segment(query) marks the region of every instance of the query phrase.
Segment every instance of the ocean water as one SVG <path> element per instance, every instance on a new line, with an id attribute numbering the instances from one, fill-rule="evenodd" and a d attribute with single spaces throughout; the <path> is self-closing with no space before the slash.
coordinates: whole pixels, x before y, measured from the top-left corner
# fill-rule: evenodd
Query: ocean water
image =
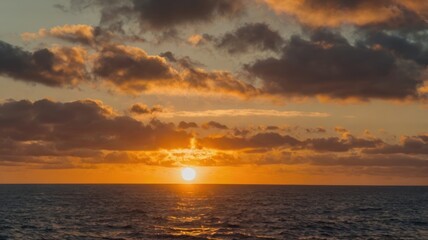
<path id="1" fill-rule="evenodd" d="M 428 187 L 359 187 L 224 185 L 0 185 L 0 239 L 428 239 Z"/>

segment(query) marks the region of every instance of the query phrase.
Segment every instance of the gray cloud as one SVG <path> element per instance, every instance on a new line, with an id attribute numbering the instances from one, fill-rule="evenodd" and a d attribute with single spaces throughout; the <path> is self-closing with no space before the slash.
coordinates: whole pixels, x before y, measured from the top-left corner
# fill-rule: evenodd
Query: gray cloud
<path id="1" fill-rule="evenodd" d="M 365 150 L 366 153 L 377 154 L 394 154 L 398 153 L 407 154 L 428 154 L 428 136 L 426 135 L 418 135 L 420 136 L 405 137 L 401 140 L 400 144 L 390 145 L 392 144 L 384 144 L 382 147 L 374 149 L 369 149 Z"/>
<path id="2" fill-rule="evenodd" d="M 427 42 L 428 38 L 419 39 L 415 40 L 408 36 L 404 36 L 399 34 L 387 34 L 383 32 L 378 31 L 370 34 L 369 33 L 366 42 L 372 45 L 386 49 L 390 50 L 395 54 L 404 59 L 408 59 L 414 61 L 419 64 L 423 66 L 428 66 L 428 51 L 427 46 L 423 46 L 423 42 Z"/>
<path id="3" fill-rule="evenodd" d="M 75 86 L 89 77 L 84 60 L 86 55 L 86 51 L 80 48 L 70 48 L 64 47 L 49 49 L 46 48 L 38 50 L 34 52 L 29 52 L 17 47 L 2 41 L 0 41 L 0 74 L 5 75 L 14 79 L 31 83 L 38 83 L 53 87 L 70 86 Z"/>
<path id="4" fill-rule="evenodd" d="M 285 96 L 321 96 L 336 99 L 351 99 L 368 100 L 373 98 L 382 99 L 415 99 L 419 98 L 418 87 L 422 86 L 421 70 L 418 64 L 395 57 L 390 51 L 379 49 L 374 49 L 359 42 L 353 45 L 340 35 L 327 31 L 315 31 L 309 41 L 296 36 L 292 37 L 284 49 L 280 58 L 269 58 L 261 60 L 257 60 L 252 64 L 246 66 L 247 70 L 262 80 L 265 92 Z"/>
<path id="5" fill-rule="evenodd" d="M 197 128 L 198 128 L 198 125 L 194 122 L 189 122 L 181 121 L 180 123 L 179 121 L 178 128 L 182 129 Z"/>
<path id="6" fill-rule="evenodd" d="M 314 128 L 307 128 L 304 130 L 308 133 L 325 133 L 328 131 L 325 128 L 321 127 L 318 127 Z"/>
<path id="7" fill-rule="evenodd" d="M 248 23 L 231 32 L 227 33 L 222 36 L 216 40 L 216 47 L 227 50 L 231 54 L 244 53 L 249 51 L 253 49 L 257 49 L 265 51 L 279 51 L 282 46 L 284 41 L 280 34 L 276 31 L 272 30 L 267 24 L 263 23 Z"/>
<path id="8" fill-rule="evenodd" d="M 203 124 L 202 127 L 206 129 L 213 128 L 224 130 L 229 129 L 226 125 L 220 123 L 215 121 L 210 121 L 208 122 Z"/>
<path id="9" fill-rule="evenodd" d="M 136 23 L 140 26 L 141 30 L 149 29 L 155 31 L 161 31 L 173 28 L 179 25 L 190 25 L 212 21 L 218 17 L 233 17 L 238 16 L 245 6 L 241 0 L 206 0 L 202 1 L 196 0 L 183 0 L 179 1 L 171 0 L 144 0 L 106 1 L 88 0 L 84 1 L 80 0 L 71 0 L 71 8 L 75 10 L 81 10 L 90 7 L 95 7 L 100 9 L 101 15 L 100 24 L 107 27 L 112 30 L 119 31 L 123 31 L 125 23 Z"/>
<path id="10" fill-rule="evenodd" d="M 325 138 L 317 138 L 305 140 L 304 148 L 305 148 L 320 152 L 346 152 L 352 149 L 359 148 L 367 149 L 376 147 L 384 143 L 379 139 L 368 139 L 358 138 L 350 135 L 346 138 L 339 138 L 335 137 Z"/>
<path id="11" fill-rule="evenodd" d="M 130 109 L 130 112 L 136 114 L 142 115 L 147 114 L 151 114 L 159 112 L 162 112 L 163 110 L 162 108 L 158 106 L 150 108 L 147 106 L 143 104 L 137 104 L 139 103 L 132 105 Z"/>
<path id="12" fill-rule="evenodd" d="M 294 138 L 287 135 L 281 135 L 277 133 L 269 132 L 264 133 L 259 133 L 250 137 L 245 138 L 243 137 L 232 137 L 228 136 L 216 137 L 207 137 L 200 140 L 202 146 L 205 146 L 210 148 L 226 150 L 236 150 L 254 148 L 271 148 L 275 147 L 298 146 L 301 142 Z"/>
<path id="13" fill-rule="evenodd" d="M 174 71 L 161 56 L 149 56 L 142 50 L 138 48 L 120 45 L 110 45 L 103 48 L 97 55 L 93 71 L 94 75 L 102 78 L 112 83 L 120 89 L 124 91 L 143 91 L 148 88 L 149 88 L 150 82 L 171 82 L 178 77 Z"/>
<path id="14" fill-rule="evenodd" d="M 11 100 L 0 104 L 0 135 L 2 140 L 9 139 L 23 145 L 29 141 L 37 142 L 45 146 L 50 146 L 63 151 L 83 149 L 96 150 L 146 150 L 163 148 L 188 147 L 190 137 L 187 133 L 175 130 L 174 126 L 158 121 L 154 121 L 146 125 L 132 118 L 125 116 L 115 115 L 112 110 L 97 101 L 87 100 L 65 103 L 55 102 L 48 100 L 40 100 L 35 102 L 25 101 L 15 101 Z"/>

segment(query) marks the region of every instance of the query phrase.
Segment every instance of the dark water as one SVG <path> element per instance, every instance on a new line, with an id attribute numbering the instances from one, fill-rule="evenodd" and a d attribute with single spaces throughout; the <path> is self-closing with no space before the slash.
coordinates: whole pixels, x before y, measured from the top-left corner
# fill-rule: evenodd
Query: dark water
<path id="1" fill-rule="evenodd" d="M 0 239 L 428 239 L 428 187 L 341 187 L 218 185 L 0 185 Z"/>

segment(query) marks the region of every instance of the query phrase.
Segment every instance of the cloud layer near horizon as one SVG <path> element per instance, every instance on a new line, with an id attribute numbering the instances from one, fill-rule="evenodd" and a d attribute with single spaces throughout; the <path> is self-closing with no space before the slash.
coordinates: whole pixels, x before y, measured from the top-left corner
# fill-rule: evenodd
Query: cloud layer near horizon
<path id="1" fill-rule="evenodd" d="M 283 129 L 273 126 L 255 129 L 239 129 L 213 121 L 198 124 L 182 122 L 175 124 L 153 119 L 146 124 L 129 116 L 116 113 L 113 109 L 99 101 L 93 100 L 85 100 L 70 102 L 59 102 L 44 99 L 33 102 L 24 100 L 9 100 L 0 104 L 0 166 L 28 166 L 40 168 L 80 168 L 95 167 L 100 164 L 136 164 L 171 167 L 187 164 L 198 166 L 274 165 L 299 165 L 351 167 L 355 166 L 393 168 L 399 167 L 416 168 L 428 168 L 428 137 L 424 135 L 403 138 L 400 143 L 390 144 L 377 137 L 358 137 L 351 134 L 348 130 L 339 128 L 335 130 L 339 136 L 326 135 L 315 138 L 308 136 L 316 132 L 306 131 L 309 135 L 303 138 L 294 136 L 293 130 L 287 134 L 282 133 Z M 138 109 L 141 113 L 141 105 L 134 105 L 133 109 Z M 317 134 L 327 134 L 324 129 Z"/>

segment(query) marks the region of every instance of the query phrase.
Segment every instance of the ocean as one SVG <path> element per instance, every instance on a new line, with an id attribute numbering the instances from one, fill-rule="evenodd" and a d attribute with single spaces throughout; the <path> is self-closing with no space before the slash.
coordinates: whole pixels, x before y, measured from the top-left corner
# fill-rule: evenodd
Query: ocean
<path id="1" fill-rule="evenodd" d="M 377 187 L 355 186 L 287 186 L 255 185 L 192 185 L 0 185 L 0 239 L 428 239 L 428 187 Z"/>

